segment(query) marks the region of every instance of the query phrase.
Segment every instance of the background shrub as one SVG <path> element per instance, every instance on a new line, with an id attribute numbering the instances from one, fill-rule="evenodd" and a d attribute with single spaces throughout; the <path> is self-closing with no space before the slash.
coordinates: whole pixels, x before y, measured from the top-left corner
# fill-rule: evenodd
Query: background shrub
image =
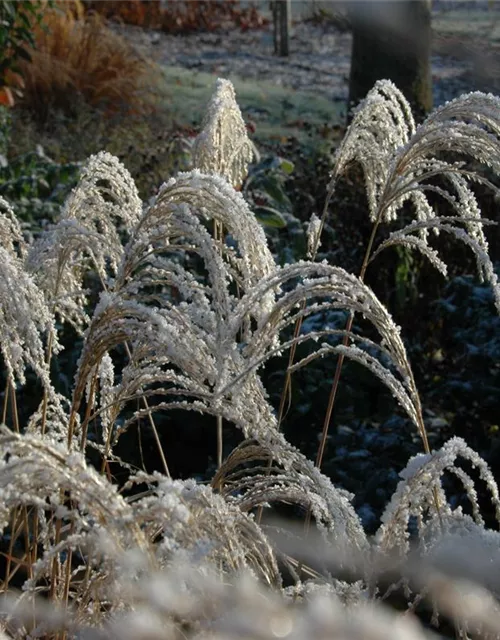
<path id="1" fill-rule="evenodd" d="M 31 59 L 23 61 L 19 68 L 24 80 L 24 87 L 22 104 L 40 121 L 46 120 L 50 110 L 57 109 L 74 116 L 80 98 L 92 107 L 97 107 L 109 115 L 121 111 L 142 114 L 151 109 L 152 89 L 151 75 L 155 68 L 144 59 L 121 37 L 107 28 L 103 19 L 95 14 L 85 15 L 80 3 L 60 4 L 44 11 L 41 23 L 34 27 L 34 47 L 29 53 Z"/>
<path id="2" fill-rule="evenodd" d="M 12 107 L 16 98 L 22 95 L 22 90 L 24 86 L 24 80 L 20 74 L 21 68 L 21 61 L 31 61 L 31 51 L 35 44 L 35 40 L 32 27 L 41 21 L 44 9 L 48 3 L 44 0 L 23 0 L 16 2 L 0 0 L 0 48 L 2 55 L 0 62 L 0 103 Z"/>
<path id="3" fill-rule="evenodd" d="M 160 29 L 169 33 L 186 33 L 196 31 L 211 31 L 235 26 L 245 30 L 262 26 L 266 21 L 251 2 L 249 6 L 241 6 L 238 0 L 177 0 L 173 2 L 164 3 L 159 0 L 111 0 L 104 2 L 85 0 L 86 7 L 107 17 L 112 17 L 128 24 Z"/>

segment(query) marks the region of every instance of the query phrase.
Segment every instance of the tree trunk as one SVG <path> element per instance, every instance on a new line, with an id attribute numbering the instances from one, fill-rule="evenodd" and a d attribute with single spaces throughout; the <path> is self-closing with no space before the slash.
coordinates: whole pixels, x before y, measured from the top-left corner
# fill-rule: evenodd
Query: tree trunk
<path id="1" fill-rule="evenodd" d="M 390 79 L 401 90 L 412 106 L 417 119 L 422 119 L 432 107 L 432 85 L 430 67 L 431 33 L 431 17 L 430 0 L 362 0 L 349 3 L 349 15 L 353 30 L 353 41 L 349 87 L 349 109 L 358 104 L 379 79 Z"/>
<path id="2" fill-rule="evenodd" d="M 289 47 L 291 24 L 291 0 L 272 0 L 271 5 L 273 16 L 274 54 L 282 56 L 289 56 Z"/>

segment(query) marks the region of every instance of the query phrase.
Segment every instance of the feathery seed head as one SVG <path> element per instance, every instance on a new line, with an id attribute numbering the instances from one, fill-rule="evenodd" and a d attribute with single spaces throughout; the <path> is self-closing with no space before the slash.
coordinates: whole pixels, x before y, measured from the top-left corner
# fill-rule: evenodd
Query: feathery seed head
<path id="1" fill-rule="evenodd" d="M 238 105 L 236 101 L 234 88 L 230 80 L 218 79 L 216 85 L 215 90 L 208 104 L 201 131 L 195 141 L 193 149 L 193 158 L 194 166 L 204 173 L 219 175 L 225 178 L 234 187 L 240 186 L 248 173 L 248 165 L 252 160 L 254 153 L 252 144 L 247 134 L 247 130 Z"/>

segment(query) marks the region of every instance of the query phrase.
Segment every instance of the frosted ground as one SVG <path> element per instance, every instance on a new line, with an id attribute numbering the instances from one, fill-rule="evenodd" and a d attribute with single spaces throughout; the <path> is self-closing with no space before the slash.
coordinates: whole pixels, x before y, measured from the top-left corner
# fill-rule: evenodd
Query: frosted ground
<path id="1" fill-rule="evenodd" d="M 272 25 L 268 24 L 261 29 L 244 32 L 234 29 L 227 33 L 200 33 L 178 36 L 124 26 L 127 38 L 164 67 L 168 85 L 177 87 L 171 98 L 171 109 L 181 118 L 190 112 L 193 122 L 198 121 L 200 104 L 204 104 L 212 89 L 215 75 L 231 78 L 235 84 L 243 111 L 260 125 L 260 135 L 272 134 L 277 125 L 281 129 L 307 115 L 312 122 L 342 123 L 345 112 L 352 40 L 351 34 L 330 24 L 316 25 L 302 20 L 303 3 L 292 2 L 294 20 L 290 58 L 279 58 L 273 54 Z M 476 89 L 500 93 L 500 2 L 434 2 L 433 7 L 433 38 L 432 67 L 434 103 L 438 105 L 465 92 Z M 267 10 L 268 3 L 261 3 L 264 16 Z"/>

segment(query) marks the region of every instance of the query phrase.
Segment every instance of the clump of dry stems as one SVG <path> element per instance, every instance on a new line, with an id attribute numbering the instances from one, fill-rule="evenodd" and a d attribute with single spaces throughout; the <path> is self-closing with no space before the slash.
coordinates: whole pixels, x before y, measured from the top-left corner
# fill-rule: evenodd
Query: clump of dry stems
<path id="1" fill-rule="evenodd" d="M 381 604 L 383 597 L 401 586 L 410 611 L 426 600 L 433 611 L 451 618 L 460 637 L 500 635 L 499 591 L 500 533 L 487 529 L 479 509 L 474 480 L 456 460 L 472 463 L 489 492 L 500 522 L 499 490 L 485 462 L 456 437 L 435 453 L 429 449 L 419 395 L 401 332 L 386 308 L 364 282 L 366 270 L 379 253 L 396 244 L 420 251 L 444 275 L 447 267 L 432 240 L 439 233 L 449 234 L 474 251 L 480 277 L 491 284 L 500 311 L 500 288 L 488 254 L 483 218 L 472 186 L 479 182 L 497 191 L 480 170 L 500 174 L 500 100 L 475 92 L 436 109 L 417 129 L 405 98 L 389 81 L 378 82 L 359 108 L 336 155 L 323 218 L 312 218 L 308 233 L 309 260 L 279 267 L 268 248 L 264 233 L 237 187 L 244 178 L 253 154 L 230 81 L 219 80 L 194 151 L 194 170 L 170 178 L 150 205 L 144 206 L 126 169 L 106 152 L 90 158 L 57 223 L 28 245 L 9 203 L 0 200 L 1 303 L 0 342 L 6 380 L 0 437 L 0 521 L 4 559 L 2 625 L 6 637 L 158 638 L 213 637 L 227 638 L 428 637 L 428 632 L 411 617 L 397 617 Z M 258 372 L 263 363 L 289 349 L 288 377 L 317 358 L 335 356 L 337 364 L 324 431 L 325 438 L 344 357 L 364 365 L 387 386 L 422 438 L 424 453 L 409 461 L 374 539 L 368 538 L 347 494 L 321 473 L 321 449 L 315 465 L 287 442 L 280 430 L 282 414 L 270 405 Z M 203 412 L 240 430 L 246 440 L 223 460 L 219 441 L 219 468 L 210 486 L 170 478 L 168 451 L 161 451 L 162 469 L 151 475 L 130 469 L 126 487 L 116 487 L 108 471 L 118 439 L 137 421 L 146 419 L 160 447 L 155 415 L 170 409 Z M 364 169 L 373 232 L 359 276 L 315 259 L 335 182 L 352 161 Z M 51 363 L 60 350 L 59 333 L 67 322 L 83 336 L 83 344 L 71 398 L 57 394 L 51 380 Z M 306 510 L 306 545 L 260 520 L 263 508 L 279 502 L 299 504 Z M 19 424 L 17 408 L 28 367 L 41 381 L 40 405 L 27 424 Z M 346 329 L 302 331 L 304 319 L 337 308 L 351 313 Z M 450 472 L 461 482 L 471 505 L 471 516 L 449 504 L 441 479 Z M 484 571 L 473 573 L 465 565 L 457 580 L 449 570 L 472 550 Z M 371 339 L 354 331 L 352 317 L 360 313 L 374 328 Z M 85 288 L 89 272 L 101 289 L 96 305 Z M 316 347 L 306 359 L 295 360 L 296 346 L 307 341 Z M 453 215 L 442 217 L 435 210 L 436 195 L 452 206 Z M 398 226 L 399 210 L 409 203 L 415 220 Z M 90 446 L 102 462 L 95 468 L 86 461 Z M 99 441 L 88 441 L 89 424 L 99 426 Z M 379 240 L 381 225 L 394 225 L 390 234 Z M 283 587 L 283 566 L 292 578 L 293 586 Z"/>
<path id="2" fill-rule="evenodd" d="M 36 47 L 30 52 L 31 61 L 22 61 L 22 74 L 24 85 L 21 103 L 32 112 L 39 121 L 45 119 L 52 108 L 72 116 L 81 102 L 100 109 L 110 115 L 118 110 L 129 113 L 141 114 L 151 111 L 154 100 L 151 79 L 155 72 L 153 65 L 137 54 L 127 41 L 107 26 L 104 19 L 96 13 L 85 14 L 82 2 L 59 2 L 45 8 L 41 24 L 33 26 Z"/>

